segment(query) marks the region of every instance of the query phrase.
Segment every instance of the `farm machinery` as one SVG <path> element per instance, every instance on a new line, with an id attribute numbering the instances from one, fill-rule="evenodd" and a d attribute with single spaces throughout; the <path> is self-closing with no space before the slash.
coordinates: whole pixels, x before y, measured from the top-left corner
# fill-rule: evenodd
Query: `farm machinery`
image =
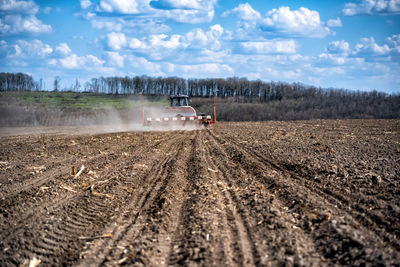
<path id="1" fill-rule="evenodd" d="M 215 94 L 213 97 L 213 109 L 214 113 L 213 116 L 202 113 L 198 115 L 193 107 L 188 104 L 190 98 L 186 95 L 173 95 L 169 97 L 170 105 L 157 114 L 152 114 L 153 116 L 146 116 L 144 107 L 142 107 L 142 121 L 144 126 L 159 126 L 163 127 L 174 126 L 194 126 L 195 128 L 208 127 L 212 124 L 216 123 L 215 102 Z"/>

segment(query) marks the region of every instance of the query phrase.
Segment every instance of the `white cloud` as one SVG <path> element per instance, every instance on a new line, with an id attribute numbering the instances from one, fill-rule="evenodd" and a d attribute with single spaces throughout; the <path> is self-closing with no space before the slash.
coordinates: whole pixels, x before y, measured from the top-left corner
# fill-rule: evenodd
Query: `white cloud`
<path id="1" fill-rule="evenodd" d="M 298 10 L 291 10 L 290 7 L 283 6 L 279 8 L 275 8 L 267 12 L 265 17 L 260 16 L 260 13 L 252 8 L 249 3 L 241 4 L 237 7 L 231 10 L 226 11 L 223 15 L 234 14 L 241 19 L 237 22 L 237 28 L 235 34 L 235 38 L 244 40 L 258 38 L 263 35 L 280 36 L 322 38 L 330 34 L 335 34 L 328 27 L 338 27 L 342 26 L 340 18 L 330 20 L 326 23 L 320 20 L 320 16 L 318 11 L 310 10 L 301 6 Z"/>
<path id="2" fill-rule="evenodd" d="M 344 75 L 345 73 L 345 71 L 343 67 L 335 66 L 326 66 L 324 67 L 313 67 L 312 70 L 315 74 L 321 77 L 331 76 L 335 77 L 338 75 Z"/>
<path id="3" fill-rule="evenodd" d="M 52 29 L 50 25 L 44 24 L 33 15 L 24 16 L 18 15 L 6 15 L 2 20 L 0 17 L 0 34 L 6 35 L 7 34 L 31 33 L 49 33 Z"/>
<path id="4" fill-rule="evenodd" d="M 200 9 L 204 8 L 205 5 L 209 5 L 212 3 L 217 1 L 192 0 L 157 0 L 155 1 L 150 1 L 150 5 L 155 8 L 162 9 Z"/>
<path id="5" fill-rule="evenodd" d="M 32 14 L 36 14 L 38 11 L 38 6 L 32 1 L 26 1 L 6 0 L 0 0 L 0 11 L 15 13 Z"/>
<path id="6" fill-rule="evenodd" d="M 396 54 L 400 54 L 400 34 L 395 35 L 395 34 L 390 37 L 386 38 L 387 43 L 392 47 L 392 52 L 394 52 Z"/>
<path id="7" fill-rule="evenodd" d="M 123 67 L 124 65 L 124 57 L 122 56 L 117 52 L 106 52 L 108 57 L 108 61 L 110 65 L 119 67 Z"/>
<path id="8" fill-rule="evenodd" d="M 195 24 L 193 23 L 210 22 L 214 15 L 214 6 L 217 1 L 215 0 L 164 0 L 160 1 L 138 0 L 132 0 L 128 1 L 124 0 L 101 0 L 99 5 L 96 8 L 97 12 L 102 12 L 111 13 L 115 15 L 122 14 L 126 14 L 141 15 L 142 18 L 147 18 L 152 19 L 156 18 L 161 19 L 168 19 L 180 22 Z"/>
<path id="9" fill-rule="evenodd" d="M 348 54 L 349 52 L 350 46 L 349 48 L 349 43 L 343 40 L 339 41 L 334 41 L 329 43 L 327 49 L 327 50 L 329 53 L 338 54 Z"/>
<path id="10" fill-rule="evenodd" d="M 214 16 L 214 6 L 217 2 L 217 0 L 159 0 L 155 1 L 150 1 L 151 10 L 155 17 L 164 18 L 180 22 L 193 24 L 198 23 L 207 22 L 211 22 Z"/>
<path id="11" fill-rule="evenodd" d="M 346 3 L 342 11 L 344 15 L 351 16 L 362 14 L 378 15 L 395 14 L 400 14 L 400 0 L 362 0 L 356 3 L 350 2 L 352 3 Z"/>
<path id="12" fill-rule="evenodd" d="M 226 16 L 230 14 L 236 14 L 240 19 L 252 21 L 250 20 L 259 20 L 261 17 L 260 13 L 252 8 L 250 4 L 248 3 L 244 3 L 246 4 L 239 4 L 239 6 L 231 10 L 224 12 L 222 16 Z"/>
<path id="13" fill-rule="evenodd" d="M 122 29 L 122 24 L 118 22 L 112 21 L 103 21 L 94 19 L 90 21 L 93 28 L 100 30 L 102 30 L 104 29 L 108 31 L 121 31 Z"/>
<path id="14" fill-rule="evenodd" d="M 272 41 L 252 42 L 243 42 L 240 44 L 242 48 L 245 53 L 256 54 L 265 54 L 288 53 L 296 53 L 296 50 L 297 46 L 295 41 L 293 40 L 270 40 Z"/>
<path id="15" fill-rule="evenodd" d="M 195 59 L 198 51 L 211 50 L 218 51 L 221 47 L 221 40 L 224 30 L 219 24 L 210 26 L 209 31 L 204 31 L 198 27 L 182 35 L 178 34 L 169 35 L 165 34 L 152 34 L 146 37 L 140 39 L 136 38 L 129 38 L 129 48 L 133 50 L 136 54 L 140 54 L 153 60 L 164 60 L 169 59 L 175 61 L 184 60 L 188 58 Z"/>
<path id="16" fill-rule="evenodd" d="M 73 54 L 65 58 L 61 59 L 60 60 L 61 65 L 65 68 L 69 69 L 78 68 L 84 64 L 84 62 L 83 58 L 79 57 L 75 54 Z"/>
<path id="17" fill-rule="evenodd" d="M 147 49 L 149 48 L 147 44 L 143 41 L 140 40 L 136 38 L 132 38 L 129 44 L 129 47 L 133 49 L 137 49 L 142 50 Z"/>
<path id="18" fill-rule="evenodd" d="M 195 10 L 191 9 L 182 9 L 164 10 L 160 10 L 155 13 L 155 16 L 172 20 L 179 22 L 193 24 L 208 22 L 211 22 L 214 16 L 214 10 L 213 8 L 211 9 L 199 9 Z"/>
<path id="19" fill-rule="evenodd" d="M 64 56 L 65 56 L 71 53 L 71 50 L 67 43 L 60 43 L 56 48 L 55 50 L 60 54 Z"/>
<path id="20" fill-rule="evenodd" d="M 302 7 L 297 10 L 292 10 L 288 7 L 281 7 L 278 9 L 273 9 L 266 14 L 266 18 L 262 19 L 261 25 L 264 30 L 270 31 L 274 31 L 281 34 L 287 35 L 314 37 L 324 37 L 332 32 L 328 28 L 324 26 L 320 19 L 319 13 L 315 11 Z"/>
<path id="21" fill-rule="evenodd" d="M 354 49 L 350 48 L 349 43 L 343 40 L 339 41 L 330 42 L 324 52 L 315 59 L 313 70 L 324 80 L 322 75 L 326 75 L 330 74 L 333 78 L 338 72 L 333 74 L 328 72 L 335 70 L 340 71 L 344 71 L 344 75 L 342 80 L 359 80 L 362 76 L 363 83 L 366 87 L 371 86 L 372 83 L 376 83 L 379 79 L 384 80 L 388 79 L 394 81 L 393 77 L 388 76 L 398 75 L 399 67 L 398 60 L 400 49 L 398 49 L 400 42 L 400 36 L 394 35 L 386 38 L 386 43 L 377 44 L 373 37 L 365 38 L 360 39 L 359 43 L 355 45 Z"/>
<path id="22" fill-rule="evenodd" d="M 15 50 L 15 54 L 11 55 L 14 56 L 26 58 L 38 57 L 39 58 L 44 58 L 51 54 L 53 50 L 50 45 L 46 44 L 45 44 L 41 41 L 36 39 L 36 40 L 31 41 L 19 40 L 17 41 L 15 47 L 14 45 Z"/>
<path id="23" fill-rule="evenodd" d="M 343 65 L 346 61 L 346 56 L 340 56 L 324 53 L 323 53 L 318 57 L 319 63 L 322 63 L 324 67 L 331 65 Z"/>
<path id="24" fill-rule="evenodd" d="M 378 56 L 383 56 L 388 54 L 391 50 L 387 44 L 380 46 L 376 43 L 374 37 L 369 37 L 371 38 L 363 38 L 359 41 L 361 42 L 356 45 L 355 50 L 352 54 L 357 55 L 361 54 L 363 55 Z"/>
<path id="25" fill-rule="evenodd" d="M 52 29 L 50 25 L 43 24 L 40 20 L 37 19 L 35 15 L 39 9 L 37 5 L 32 1 L 0 0 L 0 12 L 5 15 L 0 17 L 0 34 L 3 35 L 15 34 L 24 33 L 32 33 L 36 34 L 41 33 L 49 33 Z"/>
<path id="26" fill-rule="evenodd" d="M 395 34 L 390 37 L 387 37 L 386 39 L 388 43 L 395 46 L 399 46 L 400 44 L 400 34 Z"/>
<path id="27" fill-rule="evenodd" d="M 130 63 L 133 68 L 140 70 L 140 73 L 152 74 L 156 74 L 164 76 L 164 73 L 161 72 L 161 65 L 158 63 L 156 63 L 149 61 L 146 59 L 142 57 L 131 56 L 128 58 Z"/>
<path id="28" fill-rule="evenodd" d="M 199 63 L 220 63 L 225 62 L 227 58 L 231 57 L 231 50 L 228 49 L 224 50 L 214 51 L 216 50 L 201 49 L 198 53 L 195 58 L 195 60 L 191 59 L 189 60 L 191 61 L 195 61 Z"/>
<path id="29" fill-rule="evenodd" d="M 128 32 L 151 34 L 165 33 L 170 31 L 171 29 L 169 26 L 159 21 L 160 20 L 141 18 L 135 18 L 135 20 L 126 20 L 124 19 L 118 20 L 121 24 L 124 30 Z"/>
<path id="30" fill-rule="evenodd" d="M 179 49 L 185 48 L 186 44 L 182 42 L 182 35 L 175 35 L 169 36 L 165 34 L 154 34 L 140 40 L 136 38 L 132 38 L 129 43 L 129 47 L 135 52 L 142 55 L 155 60 L 160 60 L 169 58 L 173 54 Z"/>
<path id="31" fill-rule="evenodd" d="M 125 35 L 122 33 L 110 32 L 112 33 L 107 34 L 107 43 L 109 48 L 113 50 L 119 50 L 124 47 L 126 46 L 127 42 Z"/>
<path id="32" fill-rule="evenodd" d="M 234 75 L 234 71 L 230 66 L 226 64 L 208 63 L 206 64 L 187 65 L 183 65 L 173 64 L 172 70 L 175 72 L 182 73 L 183 78 L 184 77 L 211 77 L 209 78 L 216 77 L 225 77 L 229 76 Z"/>
<path id="33" fill-rule="evenodd" d="M 94 67 L 100 67 L 102 66 L 104 62 L 93 55 L 83 56 L 77 56 L 76 54 L 72 54 L 68 56 L 59 60 L 61 64 L 62 67 L 69 69 L 90 69 Z"/>
<path id="34" fill-rule="evenodd" d="M 18 40 L 13 44 L 9 44 L 5 41 L 0 41 L 0 53 L 2 60 L 3 66 L 37 66 L 43 64 L 43 62 L 51 56 L 53 52 L 53 50 L 51 46 L 42 42 L 42 41 L 36 39 L 28 42 L 24 40 Z"/>
<path id="35" fill-rule="evenodd" d="M 140 12 L 138 8 L 139 8 L 138 0 L 101 0 L 100 3 L 99 10 L 102 11 L 111 13 L 116 12 L 114 13 L 129 14 L 136 14 Z"/>
<path id="36" fill-rule="evenodd" d="M 124 16 L 120 17 L 111 16 L 98 16 L 94 13 L 89 13 L 84 17 L 89 20 L 93 28 L 100 30 L 105 30 L 111 32 L 111 31 L 118 32 L 124 31 L 124 33 L 139 33 L 150 34 L 165 33 L 170 31 L 171 29 L 169 26 L 161 22 L 157 19 L 151 18 L 136 17 L 133 19 Z"/>
<path id="37" fill-rule="evenodd" d="M 93 66 L 94 67 L 98 67 L 102 65 L 103 65 L 104 61 L 97 58 L 96 56 L 88 54 L 90 55 L 86 56 L 86 63 L 89 67 Z"/>
<path id="38" fill-rule="evenodd" d="M 90 0 L 81 0 L 80 3 L 82 9 L 86 9 L 92 5 L 90 4 L 92 4 Z"/>
<path id="39" fill-rule="evenodd" d="M 342 23 L 340 19 L 341 18 L 336 18 L 338 19 L 329 19 L 327 22 L 327 26 L 332 27 L 342 27 Z"/>
<path id="40" fill-rule="evenodd" d="M 184 41 L 188 44 L 186 45 L 195 48 L 207 48 L 215 50 L 219 49 L 221 46 L 220 39 L 223 34 L 224 30 L 222 26 L 218 24 L 210 26 L 210 30 L 206 32 L 199 28 L 194 29 L 190 31 L 184 36 Z"/>
<path id="41" fill-rule="evenodd" d="M 158 34 L 156 35 L 150 35 L 148 39 L 150 47 L 152 47 L 157 48 L 155 47 L 170 49 L 176 49 L 184 45 L 181 41 L 181 36 L 177 34 L 172 35 L 169 39 L 167 39 L 168 35 L 164 34 Z"/>

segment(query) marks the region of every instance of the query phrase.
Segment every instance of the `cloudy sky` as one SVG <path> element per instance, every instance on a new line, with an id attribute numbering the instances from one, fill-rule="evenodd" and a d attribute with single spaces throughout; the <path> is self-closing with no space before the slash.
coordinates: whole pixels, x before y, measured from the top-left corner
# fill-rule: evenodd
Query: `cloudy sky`
<path id="1" fill-rule="evenodd" d="M 267 81 L 300 82 L 314 86 L 354 89 L 369 91 L 374 89 L 390 93 L 400 93 L 400 0 L 256 0 L 252 1 L 222 0 L 39 0 L 32 1 L 0 0 L 0 72 L 22 72 L 30 74 L 37 80 L 43 78 L 47 88 L 51 90 L 53 77 L 59 76 L 63 87 L 69 87 L 77 77 L 81 83 L 93 77 L 108 76 L 175 76 L 189 78 L 222 77 L 246 77 L 251 80 L 259 79 Z"/>

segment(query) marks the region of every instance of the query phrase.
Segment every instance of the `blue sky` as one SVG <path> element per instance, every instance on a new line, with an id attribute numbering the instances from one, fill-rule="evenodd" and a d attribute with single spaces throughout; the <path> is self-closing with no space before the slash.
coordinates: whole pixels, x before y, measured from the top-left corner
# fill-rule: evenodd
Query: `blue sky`
<path id="1" fill-rule="evenodd" d="M 30 74 L 37 80 L 42 78 L 47 89 L 52 89 L 52 82 L 55 76 L 60 76 L 62 87 L 70 87 L 77 78 L 82 83 L 94 77 L 149 75 L 148 76 L 175 76 L 187 78 L 226 77 L 246 77 L 250 80 L 260 79 L 266 81 L 299 82 L 310 85 L 368 91 L 375 89 L 390 93 L 400 93 L 400 0 L 327 0 L 323 1 L 277 0 L 236 1 L 216 0 L 87 0 L 76 1 L 48 0 L 38 1 L 0 0 L 0 72 L 22 72 Z"/>

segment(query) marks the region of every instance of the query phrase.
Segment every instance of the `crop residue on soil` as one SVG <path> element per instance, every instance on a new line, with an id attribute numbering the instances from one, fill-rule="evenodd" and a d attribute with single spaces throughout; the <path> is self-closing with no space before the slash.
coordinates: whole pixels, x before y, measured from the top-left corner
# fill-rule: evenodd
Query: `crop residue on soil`
<path id="1" fill-rule="evenodd" d="M 134 132 L 91 134 L 36 134 L 0 137 L 0 265 L 27 265 L 41 261 L 39 265 L 115 266 L 120 265 L 196 265 L 211 266 L 295 264 L 313 266 L 342 264 L 347 265 L 400 265 L 400 180 L 400 122 L 396 120 L 349 120 L 344 121 L 271 122 L 253 123 L 220 123 L 207 130 L 155 132 Z"/>

